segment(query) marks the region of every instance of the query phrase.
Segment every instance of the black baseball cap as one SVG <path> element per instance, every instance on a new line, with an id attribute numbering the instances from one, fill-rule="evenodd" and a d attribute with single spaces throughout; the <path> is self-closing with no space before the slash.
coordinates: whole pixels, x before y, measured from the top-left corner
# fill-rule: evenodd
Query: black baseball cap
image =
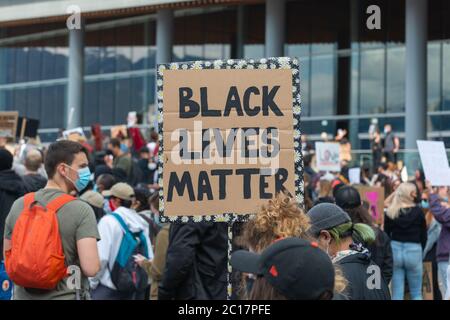
<path id="1" fill-rule="evenodd" d="M 251 273 L 265 278 L 276 290 L 287 298 L 293 300 L 316 300 L 326 291 L 333 292 L 335 275 L 334 268 L 330 259 L 326 253 L 319 248 L 317 243 L 298 238 L 285 238 L 277 241 L 267 248 L 260 254 L 253 253 L 245 250 L 240 250 L 232 253 L 231 260 L 232 267 L 242 272 Z"/>
<path id="2" fill-rule="evenodd" d="M 351 209 L 359 207 L 362 204 L 360 195 L 358 191 L 358 190 L 351 186 L 346 186 L 341 188 L 336 192 L 335 199 L 336 204 L 343 209 Z"/>

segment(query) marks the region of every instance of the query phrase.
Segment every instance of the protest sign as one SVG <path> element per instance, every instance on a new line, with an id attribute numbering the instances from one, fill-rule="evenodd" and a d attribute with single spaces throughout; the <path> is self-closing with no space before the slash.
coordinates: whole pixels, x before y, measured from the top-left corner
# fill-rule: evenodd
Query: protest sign
<path id="1" fill-rule="evenodd" d="M 63 135 L 64 139 L 72 141 L 79 142 L 81 138 L 82 139 L 86 140 L 86 138 L 83 130 L 80 126 L 76 128 L 63 131 Z"/>
<path id="2" fill-rule="evenodd" d="M 17 126 L 16 135 L 21 141 L 24 137 L 33 138 L 37 137 L 38 133 L 39 126 L 40 120 L 27 118 L 25 117 L 19 117 Z"/>
<path id="3" fill-rule="evenodd" d="M 428 141 L 418 140 L 417 143 L 421 161 L 426 179 L 430 181 L 433 186 L 450 186 L 450 169 L 448 160 L 445 148 L 444 142 L 440 141 Z"/>
<path id="4" fill-rule="evenodd" d="M 127 119 L 127 123 L 128 127 L 133 127 L 137 125 L 138 121 L 137 112 L 135 111 L 130 111 L 128 114 Z"/>
<path id="5" fill-rule="evenodd" d="M 111 138 L 116 138 L 120 136 L 123 138 L 127 138 L 128 136 L 127 130 L 127 126 L 125 125 L 118 125 L 120 126 L 115 126 L 111 127 Z"/>
<path id="6" fill-rule="evenodd" d="M 369 205 L 369 213 L 373 219 L 374 222 L 379 225 L 382 225 L 384 221 L 384 187 L 373 187 L 363 186 L 359 186 L 355 186 L 359 192 L 361 197 L 361 201 L 367 201 Z"/>
<path id="7" fill-rule="evenodd" d="M 339 158 L 340 147 L 339 143 L 317 142 L 315 143 L 316 149 L 316 166 L 318 170 L 323 171 L 328 171 L 339 172 L 341 168 L 340 165 L 340 156 Z"/>
<path id="8" fill-rule="evenodd" d="M 9 112 L 0 112 L 0 136 L 14 138 L 16 135 L 18 120 L 19 115 L 17 111 L 13 111 Z"/>
<path id="9" fill-rule="evenodd" d="M 352 184 L 360 184 L 361 170 L 361 168 L 357 167 L 359 168 L 350 168 L 349 171 L 349 182 Z"/>
<path id="10" fill-rule="evenodd" d="M 297 59 L 283 58 L 271 58 L 254 61 L 250 60 L 204 61 L 158 65 L 157 92 L 158 98 L 160 147 L 159 151 L 160 195 L 160 212 L 172 222 L 203 221 L 229 221 L 243 218 L 250 214 L 256 213 L 259 207 L 278 192 L 286 190 L 303 202 L 300 130 L 300 98 Z"/>

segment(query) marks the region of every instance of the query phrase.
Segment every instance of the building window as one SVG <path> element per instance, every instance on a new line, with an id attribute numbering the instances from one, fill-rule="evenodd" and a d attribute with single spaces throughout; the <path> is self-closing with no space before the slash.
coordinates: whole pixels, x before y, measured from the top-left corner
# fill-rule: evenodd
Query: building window
<path id="1" fill-rule="evenodd" d="M 335 89 L 336 63 L 337 56 L 335 52 L 336 44 L 313 44 L 311 52 L 311 69 L 310 106 L 310 116 L 332 115 L 336 109 Z"/>
<path id="2" fill-rule="evenodd" d="M 387 95 L 387 113 L 393 113 L 404 112 L 405 108 L 405 46 L 403 45 L 399 46 L 394 44 L 391 48 L 388 44 L 387 53 L 387 70 L 386 68 L 387 76 L 387 81 L 386 85 Z"/>
<path id="3" fill-rule="evenodd" d="M 377 45 L 369 45 L 361 44 L 360 58 L 360 95 L 359 93 L 360 101 L 360 114 L 381 113 L 385 113 L 385 89 L 385 48 L 371 48 Z"/>
<path id="4" fill-rule="evenodd" d="M 428 43 L 428 50 L 427 59 L 428 63 L 427 70 L 427 94 L 428 98 L 427 101 L 428 111 L 436 111 L 440 110 L 441 100 L 441 70 L 442 66 L 441 59 L 441 41 L 436 43 Z"/>

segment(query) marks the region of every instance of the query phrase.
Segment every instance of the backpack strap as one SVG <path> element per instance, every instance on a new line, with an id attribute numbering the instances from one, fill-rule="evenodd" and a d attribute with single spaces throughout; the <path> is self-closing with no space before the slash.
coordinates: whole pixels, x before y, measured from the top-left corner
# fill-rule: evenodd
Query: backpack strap
<path id="1" fill-rule="evenodd" d="M 120 215 L 114 212 L 110 214 L 118 221 L 125 233 L 131 233 L 131 232 L 123 219 Z"/>
<path id="2" fill-rule="evenodd" d="M 34 193 L 29 193 L 24 196 L 24 209 L 30 209 L 31 204 L 35 201 L 35 193 L 33 192 Z"/>
<path id="3" fill-rule="evenodd" d="M 146 239 L 142 230 L 139 234 L 139 238 L 144 247 L 144 255 L 148 260 L 149 256 L 149 248 L 148 248 Z"/>
<path id="4" fill-rule="evenodd" d="M 132 234 L 134 238 L 135 237 L 134 235 L 129 229 L 122 217 L 118 214 L 114 212 L 110 214 L 119 222 L 123 229 L 126 234 Z M 143 244 L 145 253 L 144 254 L 147 259 L 149 256 L 148 252 L 149 252 L 147 245 L 147 244 L 143 231 L 138 232 L 138 236 L 140 240 Z"/>
<path id="5" fill-rule="evenodd" d="M 66 194 L 62 194 L 53 200 L 49 202 L 46 206 L 46 208 L 47 208 L 55 212 L 56 212 L 63 206 L 69 202 L 70 202 L 76 199 L 76 198 L 70 195 Z"/>

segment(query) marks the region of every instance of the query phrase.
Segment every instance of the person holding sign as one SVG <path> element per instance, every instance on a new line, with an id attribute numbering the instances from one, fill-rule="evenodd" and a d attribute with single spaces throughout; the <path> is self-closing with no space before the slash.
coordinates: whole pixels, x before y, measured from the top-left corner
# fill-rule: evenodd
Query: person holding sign
<path id="1" fill-rule="evenodd" d="M 449 192 L 449 187 L 432 187 L 429 181 L 427 181 L 427 188 L 429 191 L 429 199 L 430 211 L 434 217 L 441 225 L 441 233 L 440 233 L 437 245 L 436 259 L 438 264 L 438 281 L 440 290 L 443 297 L 450 298 L 450 294 L 447 284 L 447 270 L 449 267 L 450 239 L 450 217 Z"/>
<path id="2" fill-rule="evenodd" d="M 158 292 L 158 300 L 225 300 L 227 296 L 227 247 L 228 243 L 227 234 L 227 223 L 200 222 L 198 223 L 190 222 L 181 224 L 172 224 L 170 228 L 169 237 L 169 245 L 167 251 L 165 268 Z"/>

